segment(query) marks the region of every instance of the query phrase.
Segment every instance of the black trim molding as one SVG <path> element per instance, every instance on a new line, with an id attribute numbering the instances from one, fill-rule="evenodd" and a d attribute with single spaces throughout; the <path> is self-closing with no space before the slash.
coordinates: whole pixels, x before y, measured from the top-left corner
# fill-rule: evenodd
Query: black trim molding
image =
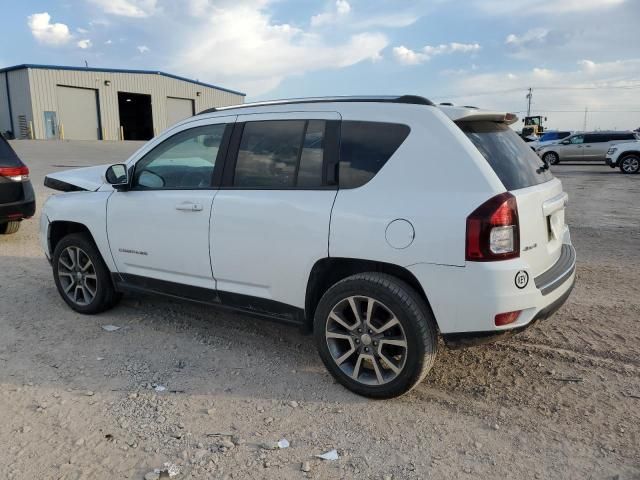
<path id="1" fill-rule="evenodd" d="M 304 322 L 304 310 L 299 308 L 276 301 L 234 293 L 181 284 L 137 275 L 113 273 L 112 279 L 116 289 L 121 292 L 135 292 L 151 294 L 157 294 L 182 300 L 186 300 L 201 303 L 244 313 L 250 315 L 303 326 Z"/>

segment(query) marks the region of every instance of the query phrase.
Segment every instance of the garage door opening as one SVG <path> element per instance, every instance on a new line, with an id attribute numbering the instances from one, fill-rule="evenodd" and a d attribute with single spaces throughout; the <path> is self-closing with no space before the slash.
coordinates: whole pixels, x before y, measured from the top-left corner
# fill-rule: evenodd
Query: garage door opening
<path id="1" fill-rule="evenodd" d="M 123 92 L 118 92 L 118 98 L 120 121 L 124 140 L 148 140 L 154 137 L 151 100 L 151 95 L 138 94 Z"/>

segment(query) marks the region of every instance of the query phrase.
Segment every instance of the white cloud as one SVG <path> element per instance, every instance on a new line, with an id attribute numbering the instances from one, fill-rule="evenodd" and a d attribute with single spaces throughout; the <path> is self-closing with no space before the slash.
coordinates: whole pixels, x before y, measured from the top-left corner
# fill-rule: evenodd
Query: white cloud
<path id="1" fill-rule="evenodd" d="M 46 12 L 41 13 L 36 13 L 28 17 L 28 25 L 34 38 L 39 42 L 43 44 L 56 46 L 68 43 L 73 38 L 67 25 L 60 23 L 51 23 L 51 16 Z"/>
<path id="2" fill-rule="evenodd" d="M 89 0 L 93 3 L 100 7 L 105 13 L 120 16 L 139 18 L 151 16 L 157 11 L 157 0 Z"/>
<path id="3" fill-rule="evenodd" d="M 595 10 L 601 10 L 618 6 L 623 4 L 628 0 L 537 0 L 534 5 L 528 0 L 475 0 L 475 5 L 480 9 L 488 13 L 496 15 L 508 15 L 519 14 L 523 15 L 540 14 L 557 14 L 575 12 L 583 12 Z"/>
<path id="4" fill-rule="evenodd" d="M 400 63 L 404 65 L 415 65 L 420 64 L 428 60 L 428 56 L 424 53 L 417 52 L 412 50 L 408 48 L 403 45 L 398 47 L 394 47 L 392 51 L 395 59 Z"/>
<path id="5" fill-rule="evenodd" d="M 92 47 L 92 41 L 89 39 L 81 39 L 83 40 L 79 40 L 76 45 L 80 48 L 83 49 L 87 49 Z"/>
<path id="6" fill-rule="evenodd" d="M 333 23 L 345 17 L 350 14 L 351 10 L 351 6 L 348 1 L 344 0 L 336 0 L 335 4 L 331 10 L 315 15 L 311 19 L 311 25 L 316 27 Z"/>
<path id="7" fill-rule="evenodd" d="M 359 20 L 350 20 L 349 26 L 354 29 L 364 29 L 381 27 L 382 28 L 401 28 L 409 26 L 415 23 L 420 17 L 417 15 L 410 13 L 403 13 L 389 13 L 385 14 L 368 16 Z"/>
<path id="8" fill-rule="evenodd" d="M 141 45 L 136 47 L 138 51 L 142 54 L 148 53 L 150 50 L 148 46 L 144 45 Z"/>
<path id="9" fill-rule="evenodd" d="M 481 47 L 478 43 L 468 44 L 452 42 L 451 43 L 434 46 L 427 45 L 419 51 L 412 50 L 402 45 L 393 49 L 394 58 L 400 63 L 404 65 L 415 65 L 423 63 L 435 56 L 457 53 L 474 53 L 479 51 Z"/>
<path id="10" fill-rule="evenodd" d="M 383 34 L 366 32 L 352 35 L 340 43 L 333 39 L 333 35 L 308 32 L 288 24 L 275 23 L 267 12 L 263 1 L 247 1 L 238 3 L 230 3 L 224 8 L 211 6 L 205 14 L 206 21 L 197 28 L 191 28 L 180 36 L 185 41 L 176 46 L 175 59 L 169 68 L 199 78 L 206 78 L 212 81 L 231 84 L 236 88 L 249 91 L 253 95 L 258 95 L 276 87 L 285 77 L 326 69 L 347 67 L 363 61 L 379 59 L 382 51 L 389 43 Z"/>
<path id="11" fill-rule="evenodd" d="M 521 35 L 512 34 L 508 35 L 505 41 L 505 44 L 516 47 L 523 47 L 528 46 L 534 44 L 543 44 L 547 40 L 549 33 L 549 29 L 543 28 L 535 28 L 527 31 Z"/>
<path id="12" fill-rule="evenodd" d="M 81 34 L 86 34 L 90 32 L 88 30 L 84 28 L 79 27 L 75 29 L 77 30 L 76 31 Z"/>
<path id="13" fill-rule="evenodd" d="M 110 39 L 109 39 L 103 43 L 106 45 L 110 45 L 114 42 Z"/>

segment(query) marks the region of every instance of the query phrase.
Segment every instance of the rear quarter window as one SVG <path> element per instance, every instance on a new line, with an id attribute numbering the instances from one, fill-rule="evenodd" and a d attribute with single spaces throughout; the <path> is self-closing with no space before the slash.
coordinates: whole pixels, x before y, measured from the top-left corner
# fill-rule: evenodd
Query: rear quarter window
<path id="1" fill-rule="evenodd" d="M 476 122 L 460 122 L 458 125 L 488 162 L 507 190 L 516 190 L 544 183 L 554 178 L 548 168 L 544 168 L 544 163 L 522 139 L 508 126 L 503 123 L 484 121 Z"/>
<path id="2" fill-rule="evenodd" d="M 375 176 L 396 151 L 409 135 L 411 129 L 407 125 L 381 122 L 349 121 L 343 121 L 341 125 L 341 133 L 339 179 L 339 188 L 356 188 L 365 184 Z"/>
<path id="3" fill-rule="evenodd" d="M 0 166 L 9 167 L 13 167 L 22 166 L 23 164 L 15 152 L 6 140 L 0 135 Z"/>

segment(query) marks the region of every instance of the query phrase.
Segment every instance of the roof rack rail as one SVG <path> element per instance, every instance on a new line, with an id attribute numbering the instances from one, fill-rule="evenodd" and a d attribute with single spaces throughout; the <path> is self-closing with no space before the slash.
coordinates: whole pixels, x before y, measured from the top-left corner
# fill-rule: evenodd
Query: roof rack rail
<path id="1" fill-rule="evenodd" d="M 223 107 L 212 108 L 201 111 L 198 115 L 203 114 L 229 110 L 262 106 L 298 104 L 321 103 L 333 103 L 337 102 L 352 103 L 356 102 L 383 103 L 398 103 L 433 106 L 435 105 L 429 100 L 423 97 L 414 95 L 403 95 L 399 96 L 349 96 L 319 97 L 303 98 L 268 101 L 242 104 Z"/>

